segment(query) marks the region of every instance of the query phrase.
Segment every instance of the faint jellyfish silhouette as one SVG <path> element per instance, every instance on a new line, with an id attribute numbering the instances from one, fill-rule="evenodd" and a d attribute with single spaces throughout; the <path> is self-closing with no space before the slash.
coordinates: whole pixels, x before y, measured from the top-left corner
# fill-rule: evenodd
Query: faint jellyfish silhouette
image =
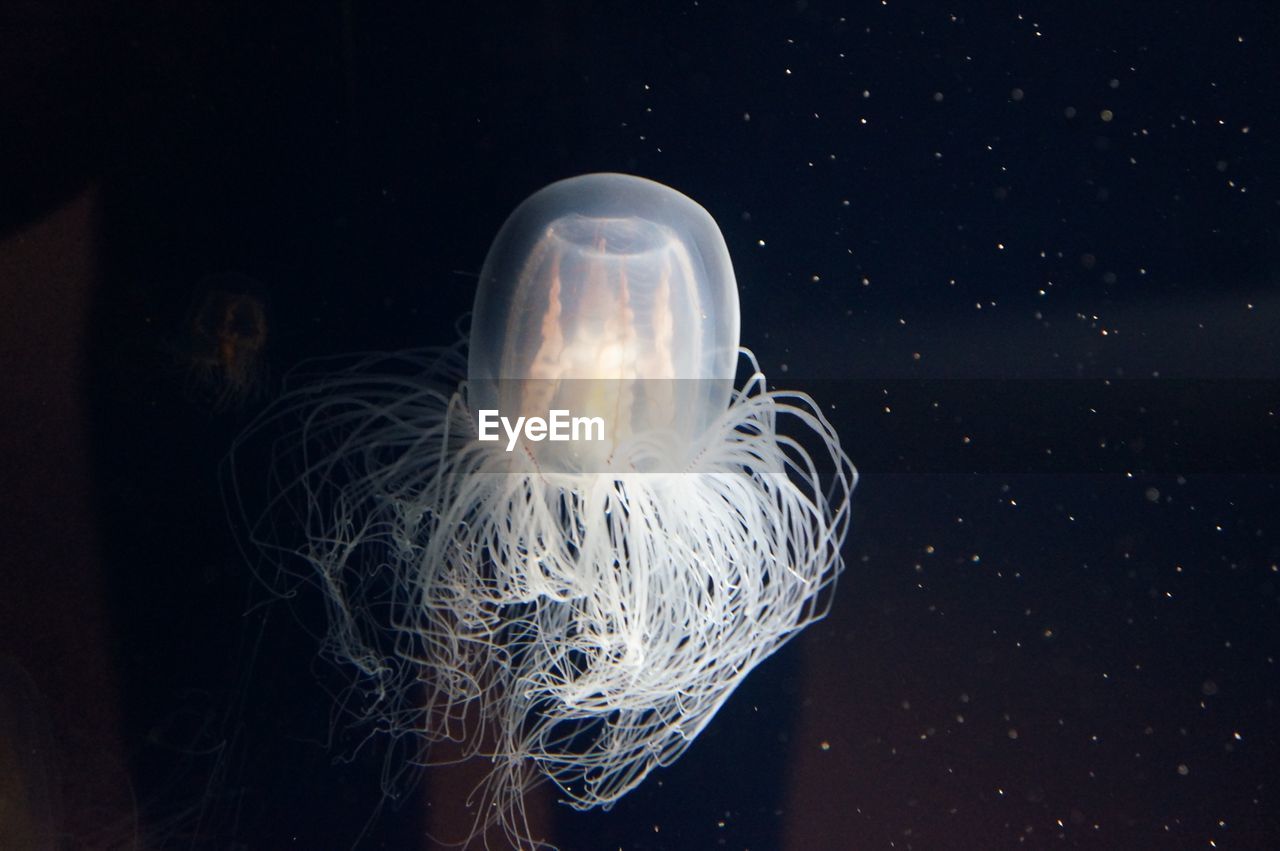
<path id="1" fill-rule="evenodd" d="M 574 808 L 610 807 L 657 767 L 676 761 L 748 673 L 802 628 L 825 614 L 838 572 L 856 473 L 818 406 L 804 394 L 769 391 L 751 353 L 740 348 L 737 288 L 726 245 L 711 215 L 686 196 L 648 179 L 595 173 L 554 183 L 522 202 L 499 231 L 481 273 L 468 343 L 442 349 L 373 356 L 304 379 L 252 425 L 228 464 L 234 492 L 241 493 L 243 442 L 285 423 L 290 432 L 273 442 L 267 511 L 247 519 L 252 540 L 278 564 L 299 563 L 323 591 L 330 620 L 325 652 L 356 672 L 359 712 L 379 729 L 423 747 L 450 737 L 493 761 L 475 831 L 500 824 L 517 843 L 529 840 L 521 804 L 525 790 L 548 779 Z M 587 423 L 578 439 L 554 440 L 556 411 Z M 735 388 L 735 368 L 741 355 L 751 374 Z M 799 441 L 819 447 L 816 461 Z"/>
<path id="2" fill-rule="evenodd" d="M 201 281 L 201 288 L 205 291 L 188 317 L 183 334 L 175 347 L 187 371 L 188 395 L 218 411 L 236 408 L 251 400 L 261 391 L 264 372 L 263 359 L 268 333 L 266 307 L 260 299 L 244 292 L 231 291 L 228 286 L 247 289 L 257 285 L 251 279 L 236 275 L 226 275 Z"/>

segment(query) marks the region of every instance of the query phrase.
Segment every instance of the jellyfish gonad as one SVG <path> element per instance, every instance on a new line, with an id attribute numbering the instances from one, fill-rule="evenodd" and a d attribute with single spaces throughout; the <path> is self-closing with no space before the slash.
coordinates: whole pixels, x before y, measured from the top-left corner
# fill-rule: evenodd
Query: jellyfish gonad
<path id="1" fill-rule="evenodd" d="M 377 729 L 417 743 L 427 763 L 431 745 L 446 738 L 491 761 L 477 832 L 499 824 L 515 842 L 526 840 L 521 801 L 529 788 L 548 781 L 573 808 L 610 807 L 656 768 L 677 760 L 752 669 L 827 609 L 838 573 L 856 472 L 820 409 L 804 394 L 769 390 L 752 354 L 739 346 L 739 299 L 727 247 L 711 215 L 689 198 L 659 183 L 621 174 L 593 174 L 556 182 L 523 201 L 500 230 L 483 266 L 468 338 L 450 348 L 368 357 L 289 389 L 248 431 L 248 438 L 274 429 L 270 505 L 250 527 L 255 544 L 322 589 L 329 617 L 325 651 L 355 674 L 352 707 Z M 576 437 L 568 428 L 555 440 L 556 412 L 592 424 Z M 495 441 L 483 426 L 498 420 L 527 425 Z"/>

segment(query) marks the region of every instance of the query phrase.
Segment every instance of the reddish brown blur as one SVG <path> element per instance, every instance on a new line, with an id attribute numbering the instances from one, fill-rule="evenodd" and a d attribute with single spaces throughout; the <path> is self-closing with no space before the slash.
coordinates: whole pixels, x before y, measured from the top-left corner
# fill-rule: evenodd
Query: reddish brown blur
<path id="1" fill-rule="evenodd" d="M 13 783 L 35 799 L 42 792 L 32 785 L 52 785 L 43 791 L 61 800 L 61 824 L 38 824 L 50 817 L 33 811 L 0 823 L 0 847 L 19 847 L 34 834 L 52 829 L 62 832 L 60 847 L 93 844 L 106 830 L 118 836 L 131 832 L 134 809 L 121 741 L 118 699 L 104 595 L 102 569 L 93 500 L 84 376 L 88 310 L 96 273 L 96 188 L 91 187 L 55 212 L 0 241 L 0 553 L 0 571 L 5 575 L 0 600 L 0 656 L 26 673 L 30 687 L 5 696 L 33 711 L 31 693 L 35 694 L 57 748 Z"/>
<path id="2" fill-rule="evenodd" d="M 472 794 L 484 780 L 492 766 L 488 760 L 481 757 L 464 758 L 461 744 L 446 741 L 433 746 L 431 757 L 433 762 L 452 763 L 436 765 L 428 769 L 424 785 L 424 804 L 428 834 L 424 839 L 423 849 L 465 849 L 473 851 L 510 848 L 511 842 L 500 828 L 495 828 L 475 836 L 471 835 L 476 823 L 479 795 Z M 554 800 L 549 787 L 544 785 L 526 793 L 524 800 L 529 832 L 538 841 L 553 841 L 552 832 Z M 467 728 L 472 731 L 478 727 L 473 717 Z"/>

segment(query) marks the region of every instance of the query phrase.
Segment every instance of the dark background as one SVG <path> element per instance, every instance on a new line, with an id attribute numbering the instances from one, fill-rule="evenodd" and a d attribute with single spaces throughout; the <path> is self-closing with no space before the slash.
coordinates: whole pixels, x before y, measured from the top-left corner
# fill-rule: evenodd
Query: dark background
<path id="1" fill-rule="evenodd" d="M 414 847 L 421 844 L 422 795 L 381 803 L 382 745 L 331 727 L 333 672 L 314 660 L 319 600 L 270 603 L 235 546 L 218 488 L 218 465 L 235 435 L 279 389 L 283 374 L 308 356 L 451 343 L 493 234 L 517 202 L 552 180 L 602 169 L 644 174 L 701 202 L 721 224 L 738 272 L 745 343 L 777 384 L 811 390 L 824 404 L 863 474 L 834 612 L 756 671 L 679 764 L 656 773 L 609 814 L 562 815 L 555 835 L 565 848 L 732 848 L 1273 847 L 1280 842 L 1278 475 L 1280 208 L 1276 114 L 1280 16 L 1273 3 L 1057 4 L 818 3 L 138 4 L 18 1 L 0 10 L 0 266 L 4 500 L 0 656 L 23 674 L 0 676 L 9 711 L 61 741 L 28 775 L 63 793 L 50 811 L 73 847 Z M 227 368 L 205 310 L 225 293 L 262 309 L 262 347 L 243 374 Z M 11 742 L 27 727 L 0 716 Z"/>

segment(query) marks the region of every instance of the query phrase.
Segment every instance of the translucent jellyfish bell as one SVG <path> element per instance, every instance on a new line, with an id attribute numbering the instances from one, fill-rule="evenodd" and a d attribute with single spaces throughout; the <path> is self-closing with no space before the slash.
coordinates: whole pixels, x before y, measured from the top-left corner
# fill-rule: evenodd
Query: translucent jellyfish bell
<path id="1" fill-rule="evenodd" d="M 506 416 L 545 416 L 554 409 L 604 420 L 604 440 L 593 447 L 577 441 L 533 447 L 542 467 L 565 472 L 587 471 L 632 437 L 656 441 L 673 464 L 729 405 L 738 351 L 740 318 L 736 283 L 726 244 L 713 218 L 692 199 L 660 183 L 624 174 L 591 174 L 556 182 L 529 197 L 511 214 L 495 238 L 483 267 L 472 320 L 468 369 L 468 399 L 472 410 L 495 410 Z"/>

